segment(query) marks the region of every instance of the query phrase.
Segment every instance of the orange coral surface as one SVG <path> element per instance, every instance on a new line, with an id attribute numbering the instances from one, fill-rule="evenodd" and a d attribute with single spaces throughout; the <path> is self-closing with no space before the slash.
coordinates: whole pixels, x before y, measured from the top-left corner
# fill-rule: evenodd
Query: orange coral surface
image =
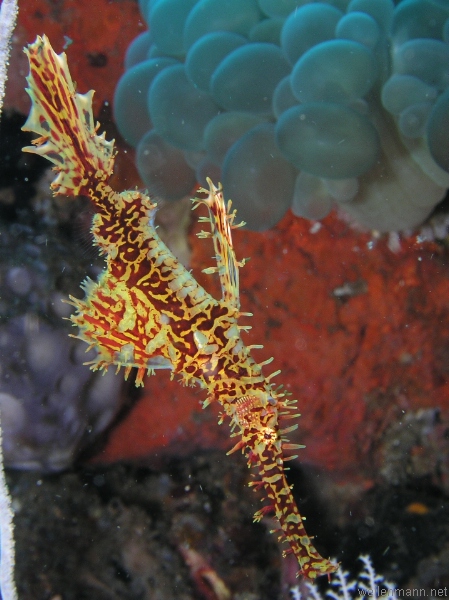
<path id="1" fill-rule="evenodd" d="M 130 0 L 27 0 L 19 5 L 18 23 L 14 32 L 11 58 L 6 89 L 5 108 L 13 107 L 26 115 L 30 107 L 29 98 L 25 92 L 25 77 L 28 73 L 27 61 L 22 49 L 25 45 L 34 41 L 37 35 L 47 34 L 57 52 L 66 51 L 73 79 L 83 92 L 91 89 L 95 89 L 94 104 L 94 111 L 96 115 L 104 102 L 111 102 L 116 83 L 123 72 L 123 58 L 130 41 L 145 29 L 139 13 L 137 2 Z"/>
<path id="2" fill-rule="evenodd" d="M 242 309 L 253 313 L 251 332 L 247 334 L 247 342 L 266 346 L 256 355 L 262 359 L 274 356 L 273 369 L 282 368 L 282 374 L 278 378 L 297 399 L 300 413 L 299 430 L 289 435 L 292 441 L 306 444 L 306 449 L 300 451 L 300 460 L 343 475 L 363 470 L 366 475 L 375 469 L 372 459 L 384 430 L 406 412 L 424 407 L 439 407 L 447 413 L 449 406 L 449 320 L 448 316 L 449 276 L 446 250 L 433 243 L 419 243 L 415 237 L 403 240 L 397 253 L 390 250 L 386 239 L 375 240 L 369 235 L 356 232 L 333 215 L 314 234 L 311 223 L 288 214 L 276 228 L 264 233 L 237 231 L 233 233 L 237 257 L 251 257 L 250 263 L 241 270 Z M 204 397 L 199 388 L 181 388 L 177 382 L 170 382 L 168 372 L 147 379 L 144 395 L 125 421 L 114 430 L 101 460 L 114 460 L 183 449 L 187 451 L 197 447 L 229 446 L 227 427 L 218 428 L 212 406 L 202 412 L 199 403 Z M 194 273 L 205 287 L 217 294 L 210 277 L 197 272 L 211 263 L 211 247 L 192 235 Z"/>

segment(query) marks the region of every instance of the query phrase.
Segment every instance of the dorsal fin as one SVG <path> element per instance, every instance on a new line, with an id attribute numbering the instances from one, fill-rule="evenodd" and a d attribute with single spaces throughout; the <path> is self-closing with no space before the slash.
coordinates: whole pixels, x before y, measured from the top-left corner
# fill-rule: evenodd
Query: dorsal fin
<path id="1" fill-rule="evenodd" d="M 24 49 L 29 59 L 30 73 L 27 79 L 29 86 L 27 90 L 32 102 L 32 110 L 22 130 L 33 132 L 41 136 L 33 141 L 34 146 L 24 147 L 25 151 L 42 155 L 55 165 L 54 169 L 58 174 L 51 186 L 55 194 L 74 196 L 86 194 L 86 190 L 101 179 L 106 180 L 112 173 L 114 161 L 114 141 L 106 141 L 104 134 L 97 136 L 92 110 L 93 90 L 83 95 L 77 93 L 69 72 L 65 53 L 58 55 L 54 52 L 47 37 L 44 35 Z"/>
<path id="2" fill-rule="evenodd" d="M 232 240 L 231 229 L 244 226 L 244 222 L 234 225 L 235 210 L 231 212 L 231 200 L 226 206 L 223 195 L 221 183 L 216 187 L 208 177 L 209 190 L 201 188 L 197 191 L 208 195 L 205 199 L 197 198 L 193 199 L 194 204 L 193 210 L 202 204 L 207 206 L 209 213 L 209 217 L 201 217 L 200 221 L 210 223 L 210 232 L 202 231 L 197 236 L 201 238 L 212 238 L 214 247 L 217 266 L 203 270 L 207 273 L 217 272 L 220 280 L 223 300 L 239 310 L 240 306 L 239 291 L 239 275 L 238 268 L 245 264 L 245 259 L 239 262 L 236 258 Z"/>

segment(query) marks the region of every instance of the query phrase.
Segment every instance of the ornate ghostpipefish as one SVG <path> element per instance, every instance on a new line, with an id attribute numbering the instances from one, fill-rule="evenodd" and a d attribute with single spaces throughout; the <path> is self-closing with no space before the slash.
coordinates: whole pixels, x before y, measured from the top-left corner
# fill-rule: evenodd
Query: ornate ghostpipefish
<path id="1" fill-rule="evenodd" d="M 225 204 L 220 186 L 216 187 L 209 180 L 209 190 L 199 190 L 208 197 L 194 199 L 195 207 L 204 203 L 210 214 L 201 219 L 209 224 L 211 230 L 200 232 L 199 237 L 212 238 L 217 266 L 205 269 L 205 273 L 218 273 L 223 297 L 218 301 L 207 293 L 173 255 L 158 236 L 154 224 L 156 205 L 148 196 L 138 191 L 115 192 L 107 183 L 113 171 L 115 155 L 113 141 L 106 141 L 105 134 L 97 135 L 99 124 L 95 125 L 92 110 L 92 91 L 83 95 L 76 93 L 68 68 L 65 54 L 56 55 L 46 36 L 39 37 L 25 49 L 30 65 L 27 90 L 32 102 L 31 111 L 23 129 L 40 135 L 26 151 L 41 155 L 53 163 L 56 176 L 50 187 L 55 195 L 86 196 L 92 201 L 95 212 L 92 224 L 94 243 L 106 258 L 106 268 L 96 282 L 88 279 L 83 282 L 84 300 L 70 299 L 76 310 L 70 319 L 78 329 L 78 337 L 97 350 L 97 357 L 90 363 L 92 369 L 106 369 L 110 366 L 124 367 L 126 378 L 133 367 L 137 368 L 136 385 L 142 385 L 144 375 L 153 373 L 156 368 L 168 368 L 186 385 L 199 385 L 207 395 L 204 406 L 216 401 L 224 408 L 219 421 L 229 417 L 233 436 L 241 438 L 228 454 L 242 449 L 250 466 L 257 470 L 260 479 L 249 484 L 263 490 L 270 503 L 254 514 L 255 522 L 272 510 L 280 523 L 282 539 L 291 545 L 283 554 L 294 553 L 300 565 L 299 574 L 313 579 L 320 575 L 333 573 L 338 566 L 319 555 L 307 533 L 284 473 L 285 452 L 302 447 L 288 442 L 284 436 L 298 425 L 280 429 L 279 418 L 295 419 L 294 404 L 280 388 L 275 389 L 270 381 L 278 372 L 265 377 L 262 372 L 263 363 L 256 364 L 239 333 L 249 327 L 238 325 L 238 318 L 247 314 L 240 311 L 238 268 L 245 263 L 236 261 L 230 230 L 241 225 L 234 224 L 235 211 L 231 212 L 231 202 Z"/>

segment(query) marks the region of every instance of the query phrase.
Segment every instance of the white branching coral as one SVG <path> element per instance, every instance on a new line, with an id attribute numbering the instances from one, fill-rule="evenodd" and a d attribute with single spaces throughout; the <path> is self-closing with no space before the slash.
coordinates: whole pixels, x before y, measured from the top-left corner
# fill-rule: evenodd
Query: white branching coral
<path id="1" fill-rule="evenodd" d="M 323 596 L 320 592 L 315 584 L 311 582 L 305 582 L 304 586 L 307 591 L 305 594 L 298 585 L 291 589 L 291 594 L 292 600 L 354 600 L 358 598 L 368 597 L 371 600 L 396 600 L 397 597 L 394 585 L 384 579 L 384 577 L 376 573 L 369 556 L 360 556 L 359 559 L 363 562 L 363 567 L 356 580 L 349 580 L 349 573 L 340 567 L 331 578 L 330 583 L 330 588 Z"/>
<path id="2" fill-rule="evenodd" d="M 1 426 L 0 429 L 0 591 L 2 600 L 17 600 L 17 594 L 14 579 L 14 567 L 15 559 L 11 502 L 3 469 L 3 456 L 1 446 Z M 3 0 L 0 9 L 0 116 L 2 108 L 7 74 L 11 36 L 15 26 L 17 13 L 17 0 Z"/>
<path id="3" fill-rule="evenodd" d="M 17 0 L 3 0 L 0 9 L 0 112 L 1 112 L 7 76 L 7 70 L 9 59 L 9 53 L 12 33 L 15 26 L 18 8 L 17 7 Z"/>

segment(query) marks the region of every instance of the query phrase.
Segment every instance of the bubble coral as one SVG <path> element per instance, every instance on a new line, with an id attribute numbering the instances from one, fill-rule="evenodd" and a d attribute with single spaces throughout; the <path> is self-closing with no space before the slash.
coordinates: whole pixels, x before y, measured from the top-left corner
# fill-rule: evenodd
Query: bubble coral
<path id="1" fill-rule="evenodd" d="M 449 3 L 435 0 L 358 0 L 332 0 L 309 2 L 302 0 L 140 0 L 140 9 L 150 29 L 134 41 L 127 56 L 127 70 L 115 89 L 114 114 L 120 132 L 129 143 L 137 147 L 139 173 L 151 192 L 174 199 L 185 194 L 194 179 L 203 184 L 206 176 L 220 177 L 225 191 L 251 229 L 263 230 L 275 225 L 290 207 L 296 215 L 312 219 L 322 218 L 337 204 L 363 226 L 381 231 L 406 230 L 420 225 L 444 196 L 449 185 L 449 56 Z M 171 170 L 151 167 L 154 154 L 147 141 L 159 136 L 157 163 L 169 162 Z M 169 174 L 173 168 L 180 174 L 175 192 Z"/>
<path id="2" fill-rule="evenodd" d="M 0 223 L 0 409 L 3 432 L 3 455 L 6 466 L 21 469 L 31 469 L 53 472 L 70 467 L 81 450 L 91 444 L 106 428 L 116 416 L 123 403 L 122 381 L 111 372 L 104 377 L 91 372 L 84 364 L 88 355 L 82 342 L 68 337 L 69 328 L 62 319 L 71 313 L 68 304 L 62 302 L 77 287 L 80 275 L 87 270 L 94 276 L 98 273 L 98 268 L 76 236 L 71 240 L 66 230 L 55 223 L 46 225 L 36 218 L 37 211 L 24 205 L 21 210 L 21 220 Z M 91 359 L 95 358 L 95 351 L 90 350 Z"/>
<path id="3" fill-rule="evenodd" d="M 117 382 L 112 372 L 105 377 L 93 376 L 83 364 L 86 360 L 85 347 L 77 340 L 70 340 L 64 331 L 35 318 L 30 328 L 30 314 L 12 319 L 0 327 L 0 406 L 3 430 L 3 449 L 5 464 L 13 468 L 42 470 L 49 472 L 59 471 L 70 466 L 79 450 L 98 435 L 111 421 L 117 412 L 120 405 Z"/>

